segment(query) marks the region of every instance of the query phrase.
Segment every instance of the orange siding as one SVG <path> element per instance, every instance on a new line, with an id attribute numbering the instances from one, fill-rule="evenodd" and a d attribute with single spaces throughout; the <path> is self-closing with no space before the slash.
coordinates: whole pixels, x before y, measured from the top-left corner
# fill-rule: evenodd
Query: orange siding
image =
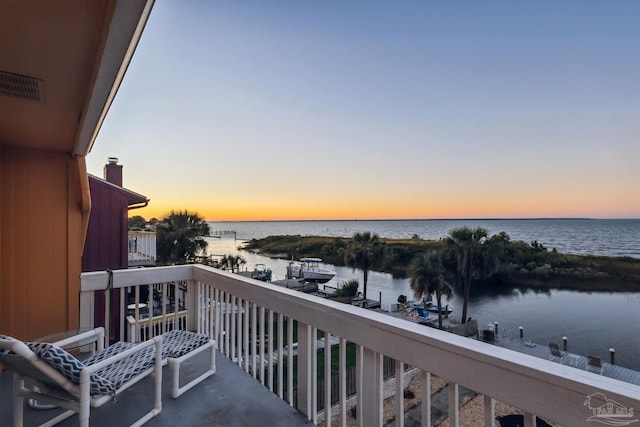
<path id="1" fill-rule="evenodd" d="M 82 238 L 81 228 L 79 178 L 76 163 L 66 154 L 21 150 L 4 147 L 0 154 L 0 332 L 24 339 L 33 339 L 56 332 L 77 328 L 79 323 L 79 285 Z"/>

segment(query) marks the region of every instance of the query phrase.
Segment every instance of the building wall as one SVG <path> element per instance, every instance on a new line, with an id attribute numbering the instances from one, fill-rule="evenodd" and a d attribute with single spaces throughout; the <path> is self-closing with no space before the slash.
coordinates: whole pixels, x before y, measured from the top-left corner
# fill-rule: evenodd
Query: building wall
<path id="1" fill-rule="evenodd" d="M 16 149 L 0 146 L 0 332 L 29 340 L 53 333 L 77 328 L 79 324 L 79 296 L 82 248 L 84 239 L 81 209 L 80 173 L 78 169 L 78 163 L 67 154 Z"/>
<path id="2" fill-rule="evenodd" d="M 92 208 L 90 216 L 85 249 L 82 259 L 82 272 L 112 269 L 128 268 L 127 234 L 127 214 L 128 198 L 122 192 L 118 192 L 96 180 L 89 179 L 92 204 Z"/>

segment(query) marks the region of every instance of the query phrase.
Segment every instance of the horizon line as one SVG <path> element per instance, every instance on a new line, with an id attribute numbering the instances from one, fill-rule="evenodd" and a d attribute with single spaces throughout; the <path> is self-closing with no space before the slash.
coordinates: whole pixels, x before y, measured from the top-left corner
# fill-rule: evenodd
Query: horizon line
<path id="1" fill-rule="evenodd" d="M 205 219 L 205 222 L 289 222 L 341 222 L 348 221 L 352 222 L 365 221 L 375 222 L 380 221 L 478 221 L 482 220 L 486 221 L 507 220 L 511 220 L 515 221 L 522 220 L 640 220 L 640 218 L 603 218 L 581 217 L 479 217 L 475 218 L 397 218 L 361 219 L 356 218 L 346 219 L 286 219 L 244 220 L 215 220 Z"/>

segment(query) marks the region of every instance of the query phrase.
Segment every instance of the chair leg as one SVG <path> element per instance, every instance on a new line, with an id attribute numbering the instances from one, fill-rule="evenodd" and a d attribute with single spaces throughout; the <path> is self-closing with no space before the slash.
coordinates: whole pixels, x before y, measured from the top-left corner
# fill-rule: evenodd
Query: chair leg
<path id="1" fill-rule="evenodd" d="M 23 423 L 24 399 L 22 394 L 22 390 L 24 387 L 24 380 L 15 373 L 13 373 L 13 427 L 22 427 Z"/>
<path id="2" fill-rule="evenodd" d="M 81 373 L 80 384 L 79 410 L 78 414 L 79 416 L 79 427 L 89 427 L 90 408 L 90 391 L 89 376 L 84 373 Z"/>
<path id="3" fill-rule="evenodd" d="M 177 398 L 190 389 L 215 373 L 215 359 L 216 345 L 215 341 L 210 341 L 209 343 L 202 346 L 179 358 L 168 358 L 168 364 L 170 365 L 172 376 L 172 398 Z M 180 367 L 181 363 L 203 351 L 206 351 L 207 349 L 211 352 L 210 361 L 211 364 L 210 369 L 181 387 L 180 386 Z"/>

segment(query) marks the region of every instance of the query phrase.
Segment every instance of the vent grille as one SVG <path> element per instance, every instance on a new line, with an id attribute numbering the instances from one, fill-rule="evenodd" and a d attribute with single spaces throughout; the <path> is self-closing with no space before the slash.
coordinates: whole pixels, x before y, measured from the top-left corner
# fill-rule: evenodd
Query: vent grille
<path id="1" fill-rule="evenodd" d="M 39 102 L 43 102 L 44 86 L 42 80 L 20 75 L 0 71 L 0 94 Z"/>

